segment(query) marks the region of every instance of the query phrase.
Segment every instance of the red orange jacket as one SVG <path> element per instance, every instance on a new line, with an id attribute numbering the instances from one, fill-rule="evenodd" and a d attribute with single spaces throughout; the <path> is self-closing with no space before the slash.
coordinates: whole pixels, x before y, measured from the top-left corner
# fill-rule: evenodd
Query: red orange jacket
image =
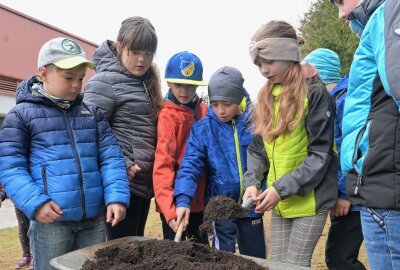
<path id="1" fill-rule="evenodd" d="M 156 147 L 153 175 L 153 181 L 156 205 L 156 211 L 163 214 L 167 222 L 176 217 L 175 211 L 176 209 L 173 197 L 175 178 L 185 152 L 187 140 L 189 136 L 191 128 L 194 122 L 204 117 L 207 113 L 207 107 L 200 98 L 194 110 L 189 108 L 177 105 L 170 101 L 166 100 L 159 114 L 157 133 L 157 149 Z M 204 196 L 206 180 L 204 173 L 199 180 L 197 192 L 192 201 L 191 208 L 191 212 L 200 212 L 204 210 Z"/>

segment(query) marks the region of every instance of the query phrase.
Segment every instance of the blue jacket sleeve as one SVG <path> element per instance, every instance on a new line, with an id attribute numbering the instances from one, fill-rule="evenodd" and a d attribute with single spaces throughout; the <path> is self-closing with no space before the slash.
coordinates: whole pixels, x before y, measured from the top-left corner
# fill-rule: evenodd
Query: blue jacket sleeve
<path id="1" fill-rule="evenodd" d="M 174 189 L 174 196 L 176 203 L 177 207 L 185 207 L 190 208 L 190 204 L 196 192 L 197 188 L 197 182 L 204 169 L 207 157 L 207 148 L 204 142 L 204 138 L 198 128 L 199 126 L 197 121 L 192 128 L 188 139 L 184 158 L 178 171 Z"/>
<path id="2" fill-rule="evenodd" d="M 20 117 L 17 111 L 13 108 L 4 120 L 0 134 L 0 178 L 5 189 L 8 195 L 17 207 L 25 213 L 29 219 L 33 220 L 37 209 L 46 202 L 51 200 L 49 196 L 44 193 L 41 188 L 34 184 L 34 182 L 31 176 L 28 161 L 29 151 L 31 136 L 27 127 L 24 122 Z"/>
<path id="3" fill-rule="evenodd" d="M 341 144 L 343 139 L 342 134 L 342 125 L 343 115 L 345 100 L 347 93 L 343 93 L 341 97 L 336 101 L 336 116 L 335 123 L 336 121 L 335 128 L 335 138 L 336 146 L 338 153 L 339 157 L 340 156 Z M 340 163 L 339 165 L 338 176 L 338 197 L 343 199 L 347 199 L 346 186 L 346 177 L 342 172 L 340 167 Z"/>
<path id="4" fill-rule="evenodd" d="M 105 204 L 108 205 L 111 203 L 119 203 L 129 207 L 130 197 L 129 183 L 127 177 L 127 173 L 123 156 L 121 150 L 109 124 L 104 118 L 101 112 L 97 111 L 96 119 L 97 119 L 98 154 L 99 158 L 99 164 L 100 172 L 102 176 L 105 200 Z"/>

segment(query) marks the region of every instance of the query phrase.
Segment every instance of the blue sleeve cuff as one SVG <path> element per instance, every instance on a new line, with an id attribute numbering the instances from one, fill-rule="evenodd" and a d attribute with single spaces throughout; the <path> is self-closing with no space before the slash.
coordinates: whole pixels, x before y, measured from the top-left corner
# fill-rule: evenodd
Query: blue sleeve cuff
<path id="1" fill-rule="evenodd" d="M 348 200 L 348 198 L 347 194 L 344 193 L 339 190 L 338 196 L 339 198 Z"/>
<path id="2" fill-rule="evenodd" d="M 176 197 L 176 204 L 177 208 L 180 207 L 190 208 L 191 202 L 191 198 L 189 196 L 182 194 L 181 194 Z"/>

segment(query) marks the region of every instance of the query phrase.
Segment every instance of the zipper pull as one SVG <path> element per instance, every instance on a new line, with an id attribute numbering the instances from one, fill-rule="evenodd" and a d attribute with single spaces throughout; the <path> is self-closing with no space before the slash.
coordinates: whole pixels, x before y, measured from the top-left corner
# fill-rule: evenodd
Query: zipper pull
<path id="1" fill-rule="evenodd" d="M 357 181 L 356 186 L 354 190 L 354 195 L 358 195 L 358 191 L 360 186 L 361 186 L 362 182 L 362 176 L 360 173 L 357 178 Z"/>

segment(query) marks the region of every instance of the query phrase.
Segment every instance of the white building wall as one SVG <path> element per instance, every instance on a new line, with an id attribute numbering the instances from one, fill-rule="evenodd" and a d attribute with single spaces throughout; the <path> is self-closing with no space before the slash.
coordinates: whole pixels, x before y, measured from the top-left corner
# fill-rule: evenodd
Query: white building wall
<path id="1" fill-rule="evenodd" d="M 16 101 L 16 97 L 14 96 L 0 94 L 0 117 L 4 117 L 15 105 Z"/>

